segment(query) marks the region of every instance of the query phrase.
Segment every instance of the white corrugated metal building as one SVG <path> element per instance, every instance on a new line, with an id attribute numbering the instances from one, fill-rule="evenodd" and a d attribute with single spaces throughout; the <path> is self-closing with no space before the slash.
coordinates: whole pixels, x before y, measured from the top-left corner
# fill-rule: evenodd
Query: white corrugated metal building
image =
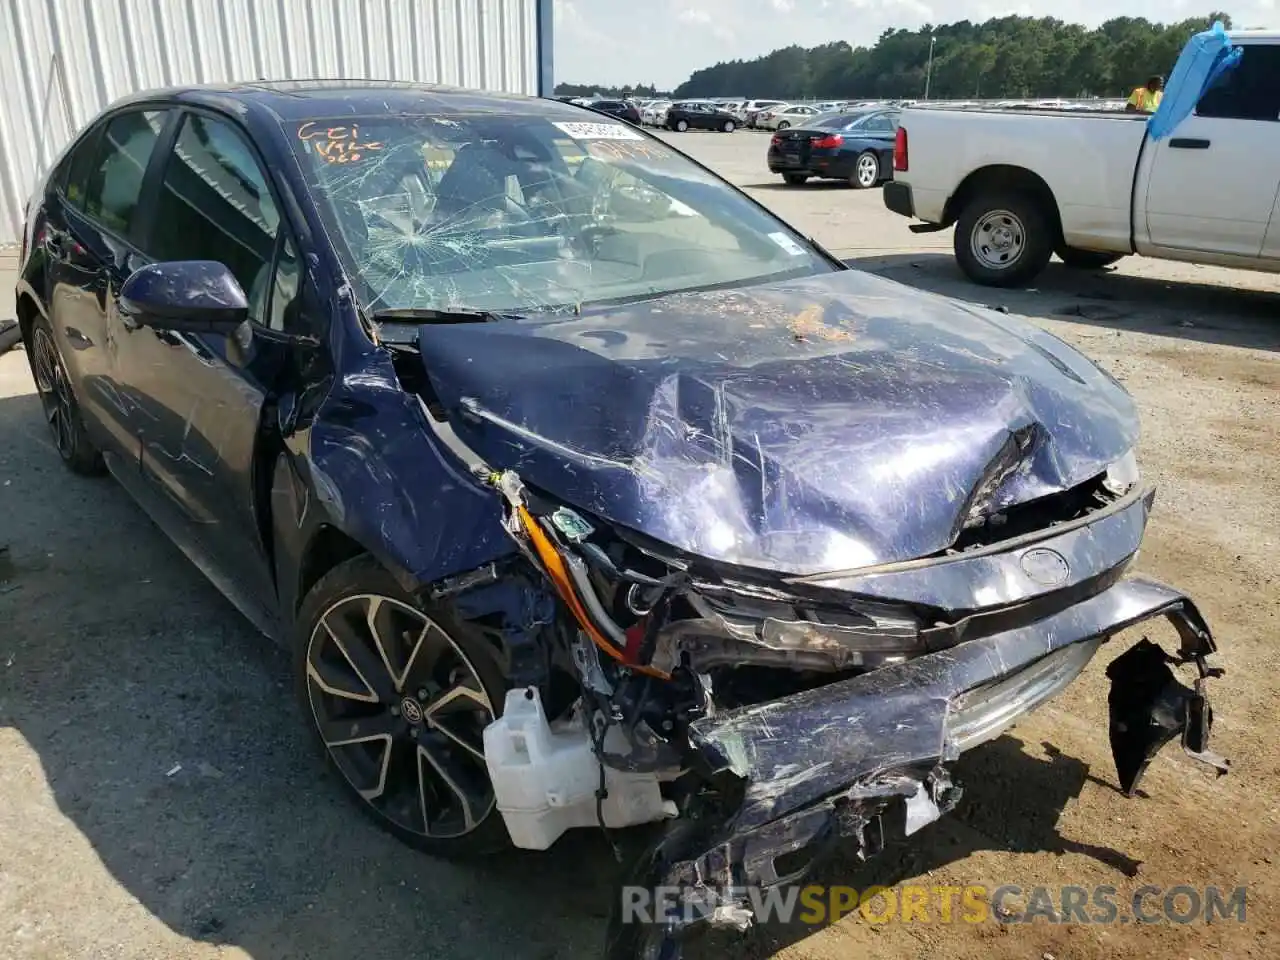
<path id="1" fill-rule="evenodd" d="M 552 89 L 552 0 L 0 0 L 0 247 L 18 241 L 25 202 L 38 178 L 72 136 L 110 102 L 133 91 L 173 85 L 266 79 L 348 78 L 410 80 L 550 96 Z"/>

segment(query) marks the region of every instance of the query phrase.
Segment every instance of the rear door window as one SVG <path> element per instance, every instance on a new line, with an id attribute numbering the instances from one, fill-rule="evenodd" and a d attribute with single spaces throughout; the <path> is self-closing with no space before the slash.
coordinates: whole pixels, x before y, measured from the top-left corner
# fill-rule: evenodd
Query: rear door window
<path id="1" fill-rule="evenodd" d="M 74 208 L 83 212 L 85 203 L 85 188 L 98 159 L 98 146 L 101 140 L 102 128 L 100 124 L 88 132 L 74 148 L 63 166 L 60 185 L 68 203 Z"/>
<path id="2" fill-rule="evenodd" d="M 166 111 L 130 111 L 116 116 L 108 122 L 94 154 L 95 159 L 88 167 L 83 190 L 83 212 L 108 230 L 126 239 L 131 239 L 137 225 L 139 200 L 146 170 L 167 116 Z"/>
<path id="3" fill-rule="evenodd" d="M 1246 44 L 1240 61 L 1236 67 L 1227 71 L 1210 90 L 1201 97 L 1196 109 L 1197 115 L 1204 117 L 1274 121 L 1280 120 L 1280 45 Z"/>

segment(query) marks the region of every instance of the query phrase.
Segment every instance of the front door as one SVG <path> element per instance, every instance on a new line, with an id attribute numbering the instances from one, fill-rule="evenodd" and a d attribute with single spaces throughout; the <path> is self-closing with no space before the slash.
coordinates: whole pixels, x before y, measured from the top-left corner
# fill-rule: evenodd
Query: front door
<path id="1" fill-rule="evenodd" d="M 1195 111 L 1162 140 L 1146 144 L 1151 156 L 1146 194 L 1146 222 L 1152 246 L 1255 258 L 1261 255 L 1280 179 L 1280 45 L 1245 44 L 1242 61 L 1201 97 Z"/>
<path id="2" fill-rule="evenodd" d="M 160 176 L 146 248 L 153 260 L 215 260 L 229 267 L 248 298 L 250 320 L 233 335 L 184 333 L 143 327 L 133 330 L 127 379 L 163 413 L 142 441 L 142 470 L 170 496 L 185 516 L 201 549 L 208 552 L 224 577 L 262 604 L 270 606 L 271 569 L 257 520 L 255 462 L 262 418 L 291 348 L 277 321 L 286 314 L 297 287 L 300 266 L 295 245 L 287 237 L 267 175 L 244 135 L 229 120 L 196 113 L 185 114 Z"/>

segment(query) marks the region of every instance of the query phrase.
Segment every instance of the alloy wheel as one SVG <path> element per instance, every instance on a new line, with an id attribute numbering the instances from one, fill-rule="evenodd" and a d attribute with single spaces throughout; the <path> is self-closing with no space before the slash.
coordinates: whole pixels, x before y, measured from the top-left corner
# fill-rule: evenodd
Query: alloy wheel
<path id="1" fill-rule="evenodd" d="M 871 154 L 864 154 L 857 159 L 855 173 L 857 185 L 863 188 L 870 188 L 874 186 L 879 177 L 879 164 L 875 156 Z"/>
<path id="2" fill-rule="evenodd" d="M 976 221 L 970 235 L 971 250 L 976 260 L 989 269 L 1000 270 L 1010 268 L 1020 257 L 1026 244 L 1026 231 L 1021 219 L 1011 211 L 998 209 L 988 212 Z"/>
<path id="3" fill-rule="evenodd" d="M 43 327 L 38 326 L 33 330 L 32 345 L 32 364 L 37 390 L 41 400 L 47 422 L 59 453 L 64 460 L 71 460 L 75 453 L 74 419 L 76 412 L 70 385 L 59 355 L 50 335 Z"/>
<path id="4" fill-rule="evenodd" d="M 389 597 L 363 593 L 342 598 L 320 615 L 309 639 L 306 658 L 307 691 L 315 722 L 333 762 L 366 804 L 398 828 L 431 839 L 453 839 L 470 833 L 482 824 L 494 809 L 494 796 L 484 760 L 482 730 L 495 719 L 494 709 L 474 666 L 446 630 L 418 609 Z"/>

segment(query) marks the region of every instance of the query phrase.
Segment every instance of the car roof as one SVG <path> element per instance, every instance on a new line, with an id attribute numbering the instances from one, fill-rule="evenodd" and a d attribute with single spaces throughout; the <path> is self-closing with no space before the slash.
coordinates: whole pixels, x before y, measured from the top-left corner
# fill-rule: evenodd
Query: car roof
<path id="1" fill-rule="evenodd" d="M 114 102 L 111 109 L 163 99 L 240 114 L 252 112 L 271 114 L 280 122 L 299 121 L 319 117 L 420 115 L 438 113 L 509 113 L 567 119 L 580 118 L 582 108 L 557 100 L 510 93 L 498 93 L 441 85 L 375 80 L 319 79 L 313 80 L 251 82 L 220 85 L 193 85 L 140 91 Z"/>

